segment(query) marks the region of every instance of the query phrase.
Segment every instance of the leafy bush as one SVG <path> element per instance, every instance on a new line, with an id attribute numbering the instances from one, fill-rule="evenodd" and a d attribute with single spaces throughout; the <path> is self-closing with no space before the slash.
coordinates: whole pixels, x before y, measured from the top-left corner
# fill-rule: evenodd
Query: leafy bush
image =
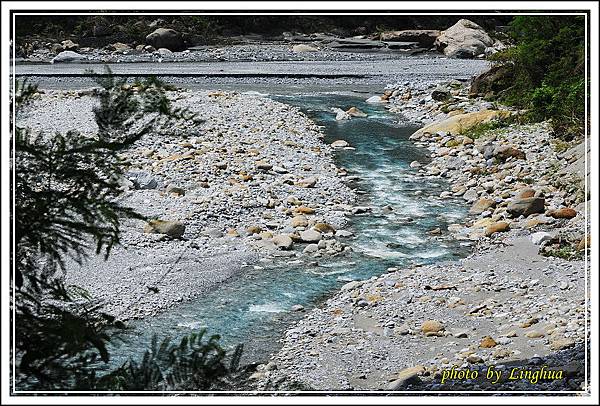
<path id="1" fill-rule="evenodd" d="M 502 102 L 528 109 L 531 120 L 551 120 L 556 134 L 568 140 L 583 133 L 586 100 L 585 99 L 585 19 L 581 16 L 534 15 L 530 16 L 517 16 L 510 24 L 510 36 L 516 45 L 493 56 L 491 60 L 512 66 L 513 84 L 501 94 Z"/>

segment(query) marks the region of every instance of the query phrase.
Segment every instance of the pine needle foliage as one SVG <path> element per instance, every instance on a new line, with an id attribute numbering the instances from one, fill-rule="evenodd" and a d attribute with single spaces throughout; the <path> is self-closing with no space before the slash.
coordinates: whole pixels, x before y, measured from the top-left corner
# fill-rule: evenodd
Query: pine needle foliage
<path id="1" fill-rule="evenodd" d="M 232 383 L 230 379 L 239 371 L 239 362 L 241 357 L 243 346 L 239 344 L 229 358 L 225 350 L 219 345 L 220 336 L 214 334 L 205 341 L 206 329 L 182 338 L 179 342 L 173 343 L 170 337 L 166 337 L 159 343 L 156 335 L 154 336 L 150 347 L 139 361 L 131 359 L 114 371 L 102 378 L 99 386 L 112 390 L 149 391 L 217 390 L 230 387 Z"/>
<path id="2" fill-rule="evenodd" d="M 64 268 L 66 256 L 82 264 L 93 245 L 96 253 L 108 257 L 113 247 L 119 243 L 121 221 L 125 218 L 142 218 L 135 211 L 119 203 L 124 167 L 120 154 L 145 135 L 175 119 L 198 123 L 199 119 L 188 110 L 173 108 L 165 92 L 173 88 L 153 76 L 129 86 L 124 78 L 116 78 L 108 69 L 104 75 L 93 75 L 99 87 L 93 94 L 98 102 L 93 111 L 97 129 L 94 134 L 83 134 L 77 131 L 49 134 L 21 127 L 18 119 L 22 109 L 36 97 L 38 87 L 22 82 L 16 83 L 12 101 L 16 115 L 10 119 L 14 127 L 13 140 L 15 255 L 15 336 L 16 387 L 37 390 L 155 389 L 160 390 L 209 388 L 236 369 L 241 353 L 241 346 L 234 351 L 229 366 L 225 364 L 226 353 L 218 344 L 219 336 L 213 336 L 204 342 L 204 332 L 186 337 L 176 346 L 165 340 L 158 346 L 156 340 L 138 363 L 132 359 L 111 373 L 99 375 L 95 367 L 99 362 L 108 362 L 110 357 L 107 344 L 117 336 L 124 325 L 102 311 L 102 304 L 77 286 L 66 286 L 57 271 Z"/>

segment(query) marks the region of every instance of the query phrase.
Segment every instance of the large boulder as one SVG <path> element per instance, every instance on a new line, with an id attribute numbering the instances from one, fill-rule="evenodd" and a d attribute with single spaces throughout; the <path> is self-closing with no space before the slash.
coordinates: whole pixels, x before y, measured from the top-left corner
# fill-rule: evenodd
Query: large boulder
<path id="1" fill-rule="evenodd" d="M 472 21 L 465 19 L 461 19 L 454 25 L 441 33 L 436 39 L 434 44 L 439 51 L 444 53 L 447 57 L 464 58 L 472 58 L 485 53 L 486 48 L 491 46 L 495 43 L 490 36 L 486 33 L 484 29 Z"/>
<path id="2" fill-rule="evenodd" d="M 435 134 L 440 131 L 455 135 L 460 134 L 478 125 L 488 123 L 494 120 L 500 120 L 509 117 L 511 113 L 505 110 L 483 110 L 483 111 L 460 114 L 455 115 L 441 121 L 430 124 L 415 132 L 411 137 L 416 138 L 426 134 Z"/>
<path id="3" fill-rule="evenodd" d="M 420 46 L 428 48 L 432 47 L 436 39 L 440 35 L 440 31 L 436 30 L 403 30 L 399 31 L 387 31 L 380 33 L 380 41 L 399 42 L 417 42 Z"/>
<path id="4" fill-rule="evenodd" d="M 526 159 L 526 155 L 523 151 L 509 145 L 497 145 L 492 152 L 494 157 L 501 161 L 505 161 L 510 158 L 525 160 Z"/>
<path id="5" fill-rule="evenodd" d="M 146 44 L 150 45 L 157 49 L 165 48 L 171 51 L 182 51 L 186 49 L 185 41 L 180 33 L 172 29 L 162 28 L 158 28 L 146 37 Z"/>
<path id="6" fill-rule="evenodd" d="M 72 51 L 64 51 L 62 52 L 61 52 L 53 58 L 51 62 L 52 64 L 57 63 L 79 62 L 86 58 L 82 55 L 76 52 Z"/>
<path id="7" fill-rule="evenodd" d="M 469 91 L 469 96 L 473 98 L 476 97 L 483 97 L 489 100 L 495 99 L 499 94 L 499 93 L 512 85 L 513 77 L 513 69 L 508 65 L 498 65 L 493 67 L 489 70 L 479 75 L 473 79 Z"/>
<path id="8" fill-rule="evenodd" d="M 285 250 L 291 249 L 292 245 L 293 245 L 293 241 L 289 235 L 281 234 L 273 237 L 272 240 L 273 244 L 280 249 Z"/>
<path id="9" fill-rule="evenodd" d="M 540 197 L 530 197 L 526 198 L 515 198 L 508 204 L 507 209 L 508 213 L 514 217 L 524 216 L 526 217 L 532 214 L 539 213 L 543 213 L 545 206 L 545 199 Z"/>
<path id="10" fill-rule="evenodd" d="M 451 94 L 449 89 L 447 87 L 443 86 L 438 86 L 438 87 L 434 89 L 431 95 L 432 99 L 438 101 L 444 101 L 451 98 Z"/>

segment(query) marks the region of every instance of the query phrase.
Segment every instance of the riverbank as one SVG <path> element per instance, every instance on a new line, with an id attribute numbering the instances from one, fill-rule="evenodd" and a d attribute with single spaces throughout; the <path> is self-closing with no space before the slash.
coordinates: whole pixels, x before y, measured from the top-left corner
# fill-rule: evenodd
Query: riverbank
<path id="1" fill-rule="evenodd" d="M 432 162 L 426 165 L 416 161 L 411 166 L 425 180 L 444 176 L 453 186 L 440 197 L 462 197 L 471 208 L 469 217 L 463 223 L 432 229 L 430 233 L 442 237 L 449 234 L 461 240 L 477 242 L 472 255 L 461 261 L 404 269 L 391 266 L 383 277 L 347 283 L 341 291 L 286 332 L 281 350 L 253 376 L 259 389 L 366 390 L 454 391 L 475 390 L 585 390 L 586 328 L 587 315 L 585 250 L 589 244 L 585 214 L 585 144 L 564 145 L 554 141 L 545 123 L 524 125 L 501 120 L 490 125 L 489 117 L 504 118 L 516 112 L 496 113 L 497 105 L 468 98 L 468 88 L 455 81 L 441 87 L 412 87 L 408 84 L 389 85 L 386 94 L 392 111 L 400 112 L 403 120 L 433 124 L 410 137 L 419 145 L 431 150 Z M 563 371 L 560 379 L 542 379 L 538 382 L 522 378 L 507 380 L 513 367 L 533 372 L 544 367 Z M 504 379 L 496 383 L 481 378 L 491 365 L 502 372 Z M 463 370 L 463 376 L 442 381 L 444 371 Z M 464 372 L 477 370 L 481 379 L 465 379 Z"/>
<path id="2" fill-rule="evenodd" d="M 366 78 L 353 78 L 350 84 L 337 79 L 308 77 L 302 81 L 286 76 L 290 65 L 267 65 L 269 73 L 283 69 L 282 78 L 231 77 L 224 87 L 253 89 L 245 93 L 208 90 L 221 88 L 223 77 L 212 80 L 182 78 L 181 86 L 188 89 L 168 93 L 176 107 L 188 107 L 206 121 L 196 128 L 163 128 L 160 133 L 142 139 L 131 152 L 122 156 L 130 167 L 124 183 L 124 202 L 151 218 L 185 223 L 183 239 L 144 233 L 144 223 L 123 223 L 122 246 L 114 248 L 108 260 L 93 256 L 84 267 L 71 263 L 67 272 L 68 283 L 84 287 L 94 296 L 106 302 L 105 310 L 121 319 L 147 319 L 179 304 L 189 302 L 235 276 L 256 272 L 285 261 L 289 255 L 300 257 L 289 260 L 291 268 L 307 266 L 306 273 L 320 275 L 316 284 L 297 299 L 305 306 L 324 293 L 319 291 L 330 284 L 342 285 L 344 277 L 324 267 L 310 268 L 318 257 L 347 253 L 351 233 L 331 234 L 345 225 L 347 215 L 353 212 L 357 181 L 335 166 L 331 147 L 323 143 L 323 131 L 296 108 L 272 101 L 254 90 L 284 89 L 285 93 L 344 89 L 345 95 Z M 89 77 L 60 77 L 74 69 L 86 68 L 78 65 L 59 64 L 53 66 L 55 75 L 30 80 L 40 85 L 41 94 L 21 124 L 49 132 L 75 130 L 92 134 L 94 130 Z M 484 61 L 413 57 L 394 63 L 395 70 L 404 72 L 405 79 L 421 86 L 439 81 L 438 77 L 462 77 L 479 72 L 488 64 Z M 273 298 L 266 295 L 242 306 L 254 318 L 255 309 L 278 309 L 282 306 L 269 304 Z M 322 241 L 300 242 L 300 232 L 318 224 Z M 419 251 L 420 256 L 449 255 L 450 248 L 429 247 Z M 126 70 L 128 74 L 152 73 L 150 65 L 128 64 Z M 260 64 L 246 63 L 225 67 L 266 73 Z M 382 69 L 369 72 L 367 83 L 385 83 Z M 369 67 L 348 63 L 340 73 L 360 70 L 366 75 Z M 179 66 L 173 63 L 159 65 L 165 69 L 155 72 L 161 77 Z M 197 326 L 199 322 L 191 313 L 184 325 Z M 19 65 L 30 70 L 43 72 L 43 65 Z M 423 227 L 420 220 L 412 223 L 408 234 Z M 337 104 L 322 107 L 335 123 L 335 114 L 329 110 Z M 330 62 L 320 67 L 325 73 L 333 71 Z M 381 157 L 389 155 L 387 145 L 381 145 Z M 290 235 L 294 250 L 281 249 L 290 243 L 286 235 Z M 353 123 L 363 120 L 367 128 L 371 118 L 355 118 Z M 373 178 L 388 181 L 386 171 Z M 293 298 L 285 298 L 285 310 L 298 303 L 287 303 Z M 409 165 L 402 163 L 400 179 Z M 396 131 L 384 124 L 382 131 Z M 380 272 L 369 268 L 357 272 Z M 384 217 L 395 216 L 381 209 Z M 349 99 L 340 106 L 350 108 Z M 354 273 L 353 265 L 344 272 Z M 272 236 L 281 247 L 274 247 Z"/>
<path id="3" fill-rule="evenodd" d="M 354 192 L 342 182 L 343 172 L 334 166 L 332 157 L 333 149 L 322 142 L 323 134 L 316 125 L 297 109 L 258 95 L 229 92 L 194 92 L 181 90 L 168 93 L 175 107 L 190 108 L 204 122 L 196 126 L 163 127 L 159 133 L 148 135 L 122 156 L 128 168 L 123 184 L 122 204 L 135 209 L 149 220 L 156 219 L 162 222 L 147 224 L 141 221 L 127 221 L 122 226 L 121 246 L 115 248 L 108 259 L 93 255 L 82 267 L 72 263 L 67 266 L 66 282 L 86 289 L 96 298 L 106 302 L 106 311 L 124 320 L 146 317 L 157 314 L 178 303 L 197 297 L 247 267 L 253 266 L 261 258 L 294 256 L 310 245 L 312 253 L 327 256 L 343 252 L 345 248 L 343 228 L 353 208 Z M 75 130 L 92 134 L 95 129 L 92 112 L 93 100 L 86 91 L 46 91 L 28 108 L 19 124 L 47 132 Z"/>
<path id="4" fill-rule="evenodd" d="M 353 285 L 310 314 L 297 332 L 290 330 L 283 341 L 283 350 L 257 374 L 260 389 L 298 387 L 333 389 L 388 389 L 405 387 L 401 377 L 408 373 L 411 382 L 432 380 L 412 389 L 437 389 L 440 365 L 476 366 L 526 359 L 537 365 L 560 344 L 567 352 L 557 354 L 559 362 L 568 356 L 581 360 L 582 331 L 583 263 L 535 256 L 541 243 L 544 251 L 563 256 L 581 255 L 577 248 L 582 238 L 581 184 L 563 181 L 582 172 L 582 147 L 553 144 L 546 124 L 473 127 L 467 134 L 465 121 L 449 121 L 430 135 L 423 131 L 412 137 L 416 147 L 432 151 L 431 159 L 419 159 L 401 169 L 386 165 L 382 172 L 374 174 L 388 186 L 394 172 L 409 170 L 422 189 L 434 181 L 449 181 L 453 187 L 427 200 L 441 207 L 450 200 L 463 199 L 474 213 L 461 224 L 442 224 L 452 216 L 436 215 L 424 241 L 439 242 L 443 247 L 450 238 L 467 246 L 477 243 L 475 256 L 465 262 L 414 268 L 417 277 L 390 264 L 390 275 Z M 289 267 L 316 264 L 314 257 L 346 255 L 348 233 L 338 233 L 352 213 L 371 217 L 367 209 L 354 207 L 355 194 L 344 181 L 354 182 L 342 168 L 336 168 L 332 148 L 323 143 L 323 131 L 297 109 L 259 95 L 224 91 L 179 91 L 169 94 L 176 106 L 196 110 L 206 121 L 197 128 L 168 128 L 142 141 L 123 157 L 130 166 L 123 202 L 137 208 L 146 216 L 185 224 L 183 239 L 145 232 L 143 222 L 124 224 L 123 247 L 115 249 L 108 262 L 95 257 L 82 268 L 72 265 L 67 282 L 85 287 L 107 303 L 107 310 L 122 319 L 150 318 L 182 302 L 192 302 L 247 270 L 262 271 L 265 259 L 289 260 Z M 419 76 L 419 63 L 407 58 L 405 81 L 389 86 L 379 102 L 398 113 L 399 122 L 425 125 L 471 113 L 484 118 L 499 106 L 468 98 L 465 74 L 481 69 L 475 60 L 459 78 L 438 89 L 439 80 Z M 94 132 L 89 91 L 46 91 L 34 107 L 25 124 L 49 131 L 77 130 Z M 266 296 L 240 307 L 253 314 L 289 311 L 300 315 L 305 306 L 282 306 Z M 403 249 L 414 249 L 414 242 L 396 239 L 382 249 L 371 249 L 369 255 L 404 256 Z M 385 202 L 372 201 L 373 218 L 385 223 L 392 212 L 403 217 L 403 208 L 390 205 Z M 424 315 L 434 315 L 442 327 L 426 337 L 420 333 Z M 509 213 L 509 206 L 519 194 L 521 210 L 532 204 L 533 215 L 522 218 Z M 205 325 L 191 310 L 182 329 Z M 419 346 L 439 347 L 436 340 L 449 344 L 437 353 L 416 351 Z M 486 335 L 494 341 L 490 349 L 478 349 Z M 355 355 L 341 363 L 347 344 Z M 463 63 L 448 59 L 450 74 Z M 338 347 L 332 346 L 337 336 L 351 339 Z M 518 337 L 502 337 L 514 324 Z M 388 358 L 383 374 L 372 369 Z M 316 231 L 302 243 L 301 231 Z M 515 245 L 500 256 L 497 247 Z M 377 337 L 383 336 L 380 347 L 370 347 Z M 507 269 L 479 263 L 506 263 Z M 160 324 L 173 330 L 172 318 Z M 327 268 L 314 269 L 317 280 Z M 240 317 L 239 310 L 232 309 L 228 317 Z M 396 309 L 407 309 L 408 314 L 395 315 Z M 423 190 L 405 190 L 414 197 Z M 400 188 L 397 206 L 404 204 Z M 576 370 L 575 387 L 582 381 Z M 463 314 L 485 304 L 472 315 Z M 219 306 L 231 299 L 217 298 Z M 531 321 L 532 330 L 520 327 Z M 388 265 L 372 270 L 382 273 Z M 339 151 L 352 155 L 352 148 Z M 569 311 L 569 317 L 554 316 Z"/>

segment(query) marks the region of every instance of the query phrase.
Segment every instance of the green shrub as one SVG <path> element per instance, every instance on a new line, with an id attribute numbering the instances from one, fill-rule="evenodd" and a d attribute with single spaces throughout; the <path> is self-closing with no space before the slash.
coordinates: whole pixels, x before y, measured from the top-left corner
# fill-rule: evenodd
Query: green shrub
<path id="1" fill-rule="evenodd" d="M 482 123 L 470 128 L 467 130 L 461 131 L 461 135 L 467 136 L 473 139 L 477 139 L 481 137 L 490 131 L 500 128 L 506 127 L 508 124 L 508 122 L 501 120 L 493 120 L 489 122 Z"/>
<path id="2" fill-rule="evenodd" d="M 514 77 L 512 85 L 501 94 L 501 101 L 527 110 L 530 120 L 551 120 L 553 128 L 556 134 L 566 139 L 571 139 L 583 133 L 586 100 L 585 99 L 585 19 L 581 16 L 517 16 L 510 24 L 510 36 L 516 45 L 493 56 L 493 61 L 511 66 Z"/>

